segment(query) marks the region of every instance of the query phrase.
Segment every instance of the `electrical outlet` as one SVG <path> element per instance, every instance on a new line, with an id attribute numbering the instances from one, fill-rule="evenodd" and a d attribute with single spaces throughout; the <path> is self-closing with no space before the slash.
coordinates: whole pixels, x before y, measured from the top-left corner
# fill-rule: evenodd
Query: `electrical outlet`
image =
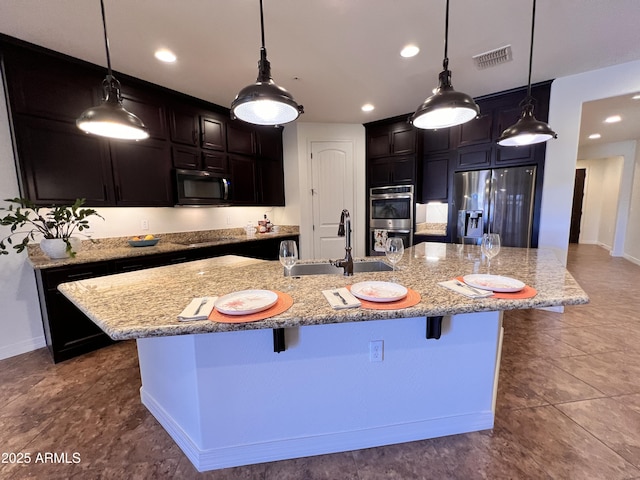
<path id="1" fill-rule="evenodd" d="M 148 220 L 144 219 L 140 221 L 140 228 L 145 231 L 148 230 L 149 230 L 149 224 Z"/>
<path id="2" fill-rule="evenodd" d="M 231 225 L 232 221 L 231 216 L 227 216 L 227 217 L 226 221 L 227 225 Z"/>
<path id="3" fill-rule="evenodd" d="M 382 362 L 384 355 L 384 345 L 383 340 L 378 340 L 374 341 L 370 341 L 369 346 L 370 362 Z"/>

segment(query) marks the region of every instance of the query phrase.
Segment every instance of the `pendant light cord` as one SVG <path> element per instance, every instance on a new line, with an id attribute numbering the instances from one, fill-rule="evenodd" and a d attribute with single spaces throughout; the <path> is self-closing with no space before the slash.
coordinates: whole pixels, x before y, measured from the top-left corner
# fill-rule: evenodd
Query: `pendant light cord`
<path id="1" fill-rule="evenodd" d="M 262 49 L 266 50 L 265 45 L 264 25 L 263 8 L 263 4 L 262 0 L 260 0 L 260 11 L 261 31 L 261 35 Z"/>
<path id="2" fill-rule="evenodd" d="M 100 0 L 101 9 L 103 26 L 104 37 L 105 43 L 105 47 L 107 60 L 108 76 L 112 78 L 112 73 L 110 57 L 109 43 L 107 33 L 107 32 L 104 3 L 103 0 Z"/>
<path id="3" fill-rule="evenodd" d="M 448 70 L 448 65 L 449 61 L 448 56 L 448 42 L 449 20 L 449 0 L 446 0 L 446 4 L 445 27 L 445 32 L 444 53 L 443 66 L 443 70 Z"/>
<path id="4" fill-rule="evenodd" d="M 531 86 L 532 64 L 533 53 L 534 37 L 535 24 L 536 6 L 536 0 L 533 0 L 532 19 L 530 50 L 529 68 L 528 79 L 527 99 L 531 99 Z"/>

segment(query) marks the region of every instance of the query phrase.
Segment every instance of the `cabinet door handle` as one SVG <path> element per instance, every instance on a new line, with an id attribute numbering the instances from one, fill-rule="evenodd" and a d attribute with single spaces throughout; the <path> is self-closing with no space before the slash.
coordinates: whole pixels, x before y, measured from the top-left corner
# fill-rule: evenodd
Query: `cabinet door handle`
<path id="1" fill-rule="evenodd" d="M 140 269 L 144 268 L 144 264 L 137 264 L 133 265 L 122 266 L 122 271 L 128 271 L 133 270 Z"/>
<path id="2" fill-rule="evenodd" d="M 192 141 L 194 145 L 197 145 L 198 141 L 197 131 L 196 130 L 192 130 Z"/>
<path id="3" fill-rule="evenodd" d="M 67 279 L 71 279 L 80 277 L 91 276 L 95 276 L 93 272 L 91 271 L 87 272 L 85 272 L 74 274 L 69 274 L 67 277 Z"/>

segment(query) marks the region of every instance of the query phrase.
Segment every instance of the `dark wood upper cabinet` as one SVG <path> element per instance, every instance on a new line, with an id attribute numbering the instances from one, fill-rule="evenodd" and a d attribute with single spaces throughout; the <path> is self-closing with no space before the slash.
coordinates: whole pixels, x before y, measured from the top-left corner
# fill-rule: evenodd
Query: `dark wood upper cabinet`
<path id="1" fill-rule="evenodd" d="M 172 142 L 178 143 L 195 147 L 199 145 L 199 114 L 195 109 L 191 109 L 179 106 L 171 106 L 169 110 L 170 137 Z"/>
<path id="2" fill-rule="evenodd" d="M 459 148 L 456 151 L 457 162 L 456 164 L 459 170 L 471 170 L 481 168 L 490 167 L 492 162 L 492 152 L 494 151 L 494 147 L 491 143 L 487 144 L 474 145 L 469 147 Z"/>
<path id="3" fill-rule="evenodd" d="M 138 142 L 110 140 L 110 146 L 115 185 L 116 206 L 174 206 L 171 176 L 171 158 L 170 147 L 166 142 L 151 140 Z"/>
<path id="4" fill-rule="evenodd" d="M 203 149 L 207 149 L 223 151 L 227 148 L 225 132 L 225 122 L 221 118 L 210 116 L 202 116 L 200 121 L 201 133 L 201 146 Z"/>
<path id="5" fill-rule="evenodd" d="M 232 153 L 248 155 L 254 155 L 256 152 L 255 132 L 246 126 L 246 124 L 232 121 L 227 124 L 227 148 L 228 152 Z"/>
<path id="6" fill-rule="evenodd" d="M 174 206 L 172 169 L 181 168 L 212 171 L 234 177 L 232 203 L 240 205 L 284 205 L 284 190 L 282 128 L 260 127 L 230 120 L 228 109 L 116 72 L 115 76 L 120 81 L 123 104 L 126 109 L 140 118 L 148 129 L 151 138 L 138 142 L 108 139 L 83 133 L 75 125 L 76 118 L 85 110 L 100 104 L 106 69 L 0 34 L 0 52 L 12 125 L 21 195 L 40 205 L 69 204 L 77 198 L 86 198 L 87 206 Z M 230 164 L 230 154 L 238 157 Z"/>
<path id="7" fill-rule="evenodd" d="M 157 98 L 154 96 L 135 90 L 128 86 L 122 86 L 122 95 L 123 105 L 125 109 L 139 117 L 149 132 L 151 138 L 166 140 L 168 139 L 166 120 L 166 111 L 161 98 Z"/>
<path id="8" fill-rule="evenodd" d="M 283 128 L 264 127 L 260 127 L 257 131 L 257 146 L 258 148 L 257 155 L 262 158 L 271 159 L 282 159 L 283 154 L 282 149 L 282 136 Z"/>
<path id="9" fill-rule="evenodd" d="M 259 196 L 258 203 L 262 205 L 273 206 L 285 206 L 284 172 L 282 159 L 273 159 L 261 158 L 257 161 L 256 170 Z"/>
<path id="10" fill-rule="evenodd" d="M 228 163 L 227 154 L 224 152 L 202 150 L 185 146 L 180 146 L 174 145 L 171 150 L 172 162 L 173 167 L 182 169 L 201 170 L 224 173 L 228 171 Z"/>
<path id="11" fill-rule="evenodd" d="M 417 137 L 415 129 L 405 121 L 376 126 L 370 129 L 367 133 L 367 158 L 381 157 L 393 155 L 404 155 L 416 152 L 416 141 Z"/>
<path id="12" fill-rule="evenodd" d="M 384 129 L 372 132 L 367 136 L 367 149 L 368 157 L 371 158 L 388 156 L 390 152 L 390 142 L 388 130 Z"/>
<path id="13" fill-rule="evenodd" d="M 459 126 L 459 136 L 458 147 L 474 145 L 491 142 L 492 141 L 493 119 L 492 111 L 486 112 L 481 109 L 481 114 L 476 118 Z"/>
<path id="14" fill-rule="evenodd" d="M 241 205 L 253 205 L 257 204 L 256 161 L 254 157 L 231 155 L 229 161 L 231 176 L 231 194 L 234 204 Z"/>
<path id="15" fill-rule="evenodd" d="M 416 131 L 411 125 L 403 124 L 399 127 L 397 127 L 390 132 L 391 144 L 390 154 L 394 155 L 404 155 L 414 153 L 416 149 Z"/>
<path id="16" fill-rule="evenodd" d="M 449 165 L 449 155 L 445 154 L 430 159 L 429 161 L 425 161 L 423 165 L 421 192 L 421 203 L 426 203 L 430 201 L 447 201 L 448 197 L 449 173 L 448 175 Z"/>
<path id="17" fill-rule="evenodd" d="M 104 76 L 85 70 L 78 66 L 50 56 L 32 52 L 28 55 L 9 46 L 5 46 L 2 51 L 10 103 L 13 113 L 30 115 L 58 120 L 74 122 L 84 110 L 99 104 L 101 99 L 101 86 Z"/>
<path id="18" fill-rule="evenodd" d="M 172 163 L 175 168 L 186 169 L 201 169 L 201 150 L 184 146 L 172 145 Z"/>
<path id="19" fill-rule="evenodd" d="M 72 203 L 78 198 L 85 198 L 88 206 L 104 206 L 113 204 L 113 188 L 108 146 L 104 139 L 80 131 L 75 124 L 24 116 L 14 116 L 17 148 L 20 153 L 20 170 L 21 190 L 35 203 L 41 205 L 64 204 Z"/>
<path id="20" fill-rule="evenodd" d="M 425 130 L 422 135 L 423 143 L 423 150 L 425 154 L 430 153 L 441 152 L 449 150 L 451 144 L 450 141 L 450 135 L 451 129 L 447 128 L 436 130 Z"/>
<path id="21" fill-rule="evenodd" d="M 228 155 L 223 152 L 202 152 L 202 169 L 209 171 L 223 173 L 229 171 L 228 164 Z"/>
<path id="22" fill-rule="evenodd" d="M 406 156 L 379 158 L 368 161 L 369 181 L 369 186 L 384 186 L 400 184 L 414 184 L 415 180 L 415 156 L 410 155 Z"/>

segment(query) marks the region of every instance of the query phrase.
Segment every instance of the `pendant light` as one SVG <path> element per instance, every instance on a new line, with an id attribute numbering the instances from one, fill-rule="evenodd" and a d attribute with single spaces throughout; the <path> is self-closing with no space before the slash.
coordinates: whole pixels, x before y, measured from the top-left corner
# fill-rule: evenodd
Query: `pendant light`
<path id="1" fill-rule="evenodd" d="M 535 22 L 536 0 L 533 0 L 530 53 L 527 95 L 520 104 L 522 111 L 520 119 L 513 125 L 504 130 L 499 138 L 497 143 L 502 146 L 521 146 L 534 144 L 544 142 L 552 138 L 557 138 L 557 135 L 547 123 L 537 120 L 533 114 L 535 100 L 531 94 L 531 78 Z"/>
<path id="2" fill-rule="evenodd" d="M 85 110 L 76 121 L 76 125 L 82 130 L 88 133 L 111 138 L 137 140 L 149 138 L 147 130 L 141 119 L 126 110 L 122 103 L 119 81 L 113 76 L 111 66 L 104 5 L 103 0 L 100 0 L 107 62 L 107 75 L 102 84 L 103 88 L 103 99 L 100 105 Z"/>
<path id="3" fill-rule="evenodd" d="M 260 52 L 260 59 L 258 63 L 258 76 L 256 82 L 242 89 L 231 104 L 231 118 L 237 118 L 246 122 L 259 125 L 269 125 L 273 126 L 285 124 L 296 120 L 304 111 L 303 106 L 297 104 L 290 93 L 285 89 L 274 83 L 271 76 L 271 71 L 265 46 L 263 10 L 262 0 L 260 0 L 260 14 L 262 46 Z"/>
<path id="4" fill-rule="evenodd" d="M 413 126 L 423 129 L 433 129 L 446 128 L 465 123 L 478 116 L 479 112 L 479 107 L 469 95 L 454 90 L 451 81 L 451 72 L 448 68 L 448 36 L 449 14 L 449 0 L 446 0 L 445 36 L 443 70 L 439 75 L 439 85 L 435 92 L 423 102 L 409 119 Z"/>

